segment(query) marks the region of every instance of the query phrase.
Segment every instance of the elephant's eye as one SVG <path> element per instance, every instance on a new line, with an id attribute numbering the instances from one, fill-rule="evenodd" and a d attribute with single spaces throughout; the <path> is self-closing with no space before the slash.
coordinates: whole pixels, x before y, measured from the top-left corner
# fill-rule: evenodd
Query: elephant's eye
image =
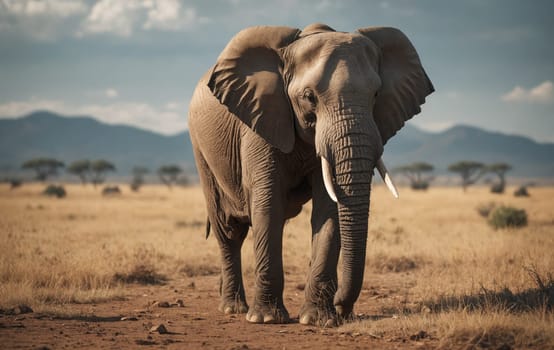
<path id="1" fill-rule="evenodd" d="M 314 92 L 310 90 L 305 90 L 303 94 L 303 98 L 307 100 L 313 105 L 315 106 L 315 105 L 317 101 Z"/>

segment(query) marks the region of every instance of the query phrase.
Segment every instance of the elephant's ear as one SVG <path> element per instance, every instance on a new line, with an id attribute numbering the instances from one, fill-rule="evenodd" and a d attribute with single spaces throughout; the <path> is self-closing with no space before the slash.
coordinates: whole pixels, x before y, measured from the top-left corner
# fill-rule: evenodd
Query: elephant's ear
<path id="1" fill-rule="evenodd" d="M 434 88 L 422 66 L 417 52 L 407 37 L 398 29 L 386 27 L 370 27 L 357 30 L 374 42 L 380 48 L 381 56 L 379 69 L 382 85 L 375 102 L 374 117 L 384 143 L 402 127 L 406 121 L 421 111 L 420 107 L 425 101 L 425 97 L 433 92 Z"/>
<path id="2" fill-rule="evenodd" d="M 210 77 L 208 85 L 214 96 L 242 121 L 273 146 L 286 153 L 292 151 L 295 138 L 293 113 L 285 89 L 282 73 L 283 64 L 277 50 L 286 46 L 296 39 L 300 31 L 295 28 L 271 26 L 261 26 L 248 28 L 238 33 L 228 44 L 219 57 Z"/>

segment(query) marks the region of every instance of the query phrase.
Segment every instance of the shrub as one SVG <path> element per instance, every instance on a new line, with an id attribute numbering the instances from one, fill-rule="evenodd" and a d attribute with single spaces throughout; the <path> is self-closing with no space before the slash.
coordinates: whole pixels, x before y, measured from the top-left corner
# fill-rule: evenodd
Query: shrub
<path id="1" fill-rule="evenodd" d="M 120 195 L 121 193 L 121 191 L 118 186 L 105 186 L 102 191 L 102 195 L 107 196 L 116 195 Z"/>
<path id="2" fill-rule="evenodd" d="M 66 196 L 66 192 L 63 186 L 53 185 L 48 185 L 44 191 L 43 192 L 44 195 L 49 196 L 54 196 L 58 198 L 62 198 Z"/>
<path id="3" fill-rule="evenodd" d="M 10 178 L 8 181 L 10 185 L 10 189 L 14 189 L 21 186 L 23 183 L 23 181 L 21 179 L 17 178 Z"/>
<path id="4" fill-rule="evenodd" d="M 498 184 L 493 184 L 490 189 L 491 193 L 495 193 L 500 194 L 504 193 L 505 188 L 505 184 L 503 183 L 496 183 Z"/>
<path id="5" fill-rule="evenodd" d="M 418 182 L 414 182 L 410 185 L 413 190 L 427 190 L 429 186 L 429 182 L 424 181 L 420 181 Z"/>
<path id="6" fill-rule="evenodd" d="M 524 210 L 506 206 L 500 206 L 493 211 L 490 215 L 488 223 L 496 229 L 501 228 L 507 228 L 505 227 L 513 228 L 522 227 L 527 225 L 527 214 Z"/>
<path id="7" fill-rule="evenodd" d="M 141 183 L 140 183 L 136 181 L 132 181 L 130 185 L 130 189 L 134 192 L 138 192 L 141 186 Z"/>
<path id="8" fill-rule="evenodd" d="M 519 197 L 528 197 L 529 195 L 529 194 L 526 187 L 525 186 L 521 186 L 514 192 L 514 196 Z"/>

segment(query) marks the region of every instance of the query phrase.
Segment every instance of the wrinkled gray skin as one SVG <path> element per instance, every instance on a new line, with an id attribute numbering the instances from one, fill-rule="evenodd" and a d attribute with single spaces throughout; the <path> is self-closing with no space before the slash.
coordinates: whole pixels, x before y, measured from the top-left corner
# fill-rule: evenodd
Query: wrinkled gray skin
<path id="1" fill-rule="evenodd" d="M 305 302 L 298 317 L 303 324 L 332 324 L 351 315 L 353 306 L 359 295 L 363 280 L 371 183 L 373 170 L 383 151 L 383 144 L 404 125 L 404 121 L 419 113 L 421 105 L 433 87 L 422 67 L 415 49 L 401 32 L 392 28 L 365 28 L 353 33 L 336 32 L 323 24 L 313 24 L 301 30 L 285 27 L 254 27 L 243 30 L 233 38 L 218 59 L 217 63 L 199 82 L 190 105 L 189 125 L 197 166 L 207 205 L 209 225 L 219 244 L 222 260 L 220 310 L 225 313 L 246 313 L 247 321 L 255 323 L 285 323 L 290 319 L 282 298 L 284 283 L 282 253 L 282 233 L 285 220 L 296 216 L 305 202 L 312 198 L 312 254 L 305 292 Z M 241 247 L 250 225 L 253 233 L 255 257 L 255 299 L 247 306 L 241 271 Z M 331 200 L 323 186 L 321 156 L 330 163 L 338 204 Z M 341 284 L 337 280 L 337 266 L 340 251 L 343 256 Z"/>

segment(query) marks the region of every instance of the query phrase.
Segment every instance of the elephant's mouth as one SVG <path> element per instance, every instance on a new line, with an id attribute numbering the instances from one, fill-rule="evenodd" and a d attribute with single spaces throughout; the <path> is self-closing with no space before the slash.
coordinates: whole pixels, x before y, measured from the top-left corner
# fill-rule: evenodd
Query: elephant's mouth
<path id="1" fill-rule="evenodd" d="M 334 188 L 333 179 L 333 175 L 331 165 L 325 157 L 321 156 L 322 168 L 322 174 L 324 182 L 325 188 L 329 196 L 334 202 L 338 202 L 336 193 Z M 391 177 L 381 157 L 377 162 L 375 166 L 387 187 L 391 192 L 395 198 L 399 198 L 399 194 L 397 189 L 393 182 Z"/>

